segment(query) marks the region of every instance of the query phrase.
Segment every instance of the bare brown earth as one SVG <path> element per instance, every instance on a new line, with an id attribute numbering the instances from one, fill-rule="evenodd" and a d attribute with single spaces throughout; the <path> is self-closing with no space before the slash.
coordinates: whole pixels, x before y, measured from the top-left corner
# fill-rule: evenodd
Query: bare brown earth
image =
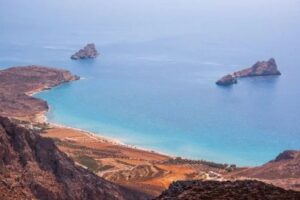
<path id="1" fill-rule="evenodd" d="M 174 159 L 169 156 L 160 154 L 152 151 L 146 151 L 123 145 L 103 138 L 97 137 L 92 134 L 82 131 L 63 127 L 54 126 L 46 130 L 43 136 L 53 138 L 60 149 L 73 159 L 77 163 L 87 168 L 96 174 L 110 181 L 142 191 L 154 196 L 158 195 L 164 190 L 173 182 L 179 180 L 184 180 L 203 179 L 208 180 L 212 179 L 217 180 L 222 180 L 222 174 L 226 174 L 229 167 L 224 165 L 214 165 L 214 163 L 204 163 L 204 161 L 192 161 L 180 159 Z"/>

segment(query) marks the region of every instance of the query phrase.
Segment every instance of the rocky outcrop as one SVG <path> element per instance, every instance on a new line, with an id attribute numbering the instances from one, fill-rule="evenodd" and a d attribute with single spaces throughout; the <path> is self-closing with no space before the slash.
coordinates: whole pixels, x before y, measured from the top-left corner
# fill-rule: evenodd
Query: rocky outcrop
<path id="1" fill-rule="evenodd" d="M 80 77 L 72 75 L 69 71 L 39 66 L 27 66 L 23 67 L 14 67 L 3 70 L 0 71 L 0 115 L 5 116 L 17 118 L 25 120 L 33 120 L 37 119 L 40 114 L 47 111 L 48 107 L 47 102 L 40 99 L 35 98 L 30 95 L 36 92 L 54 87 L 60 84 L 80 79 L 78 78 Z"/>
<path id="2" fill-rule="evenodd" d="M 255 64 L 251 67 L 234 73 L 234 76 L 237 77 L 243 77 L 260 76 L 277 75 L 281 75 L 281 73 L 278 69 L 276 62 L 274 58 L 272 58 L 268 61 L 260 61 Z"/>
<path id="3" fill-rule="evenodd" d="M 216 82 L 216 84 L 221 85 L 231 85 L 237 83 L 237 78 L 251 77 L 256 76 L 264 76 L 277 75 L 281 75 L 281 73 L 278 69 L 276 62 L 274 58 L 272 58 L 268 61 L 260 61 L 255 64 L 251 67 L 240 71 L 234 72 L 233 75 L 226 75 Z"/>
<path id="4" fill-rule="evenodd" d="M 99 55 L 96 49 L 95 44 L 91 43 L 89 44 L 88 44 L 82 49 L 81 49 L 77 52 L 71 56 L 71 59 L 77 60 L 80 59 L 86 59 L 95 58 Z"/>
<path id="5" fill-rule="evenodd" d="M 215 83 L 218 85 L 221 85 L 226 86 L 230 85 L 235 84 L 237 83 L 237 79 L 233 76 L 229 74 L 230 75 L 227 75 L 223 77 Z"/>
<path id="6" fill-rule="evenodd" d="M 17 199 L 61 200 L 103 200 L 145 199 L 143 195 L 111 183 L 78 166 L 63 153 L 59 150 L 51 139 L 41 137 L 35 131 L 27 129 L 6 118 L 0 117 L 0 189 L 1 199 L 6 200 Z"/>
<path id="7" fill-rule="evenodd" d="M 173 183 L 169 188 L 169 189 L 162 193 L 162 195 L 155 199 L 160 200 L 174 199 L 179 200 L 181 199 L 188 200 L 208 199 L 213 200 L 237 200 L 244 199 L 267 200 L 293 200 L 300 199 L 300 192 L 290 191 L 285 190 L 280 188 L 257 181 L 243 180 L 245 181 L 228 181 L 224 182 L 214 181 L 181 181 Z"/>

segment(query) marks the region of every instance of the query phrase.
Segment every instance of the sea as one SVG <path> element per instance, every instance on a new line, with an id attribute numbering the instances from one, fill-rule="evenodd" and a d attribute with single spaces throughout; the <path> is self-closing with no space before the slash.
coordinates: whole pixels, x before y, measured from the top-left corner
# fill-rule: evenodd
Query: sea
<path id="1" fill-rule="evenodd" d="M 69 83 L 35 95 L 49 102 L 50 110 L 47 115 L 49 122 L 56 123 L 93 132 L 102 136 L 115 139 L 125 144 L 191 159 L 200 159 L 243 166 L 253 166 L 260 165 L 273 159 L 282 151 L 290 149 L 300 149 L 300 0 L 225 0 L 108 0 L 26 0 L 0 0 L 0 70 L 13 66 L 40 65 L 66 69 L 82 78 L 78 81 Z M 275 57 L 282 76 L 258 77 L 240 79 L 237 85 L 226 87 L 217 86 L 215 82 L 222 76 L 253 65 L 260 60 L 267 60 Z M 98 58 L 90 60 L 71 60 L 70 56 L 89 42 L 95 43 L 100 54 Z"/>

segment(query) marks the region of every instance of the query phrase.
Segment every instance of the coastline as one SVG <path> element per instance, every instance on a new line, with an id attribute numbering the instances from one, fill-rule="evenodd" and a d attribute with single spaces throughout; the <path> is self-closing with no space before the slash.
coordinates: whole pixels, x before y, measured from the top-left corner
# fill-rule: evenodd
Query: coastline
<path id="1" fill-rule="evenodd" d="M 51 111 L 51 106 L 48 105 L 48 109 L 36 115 L 36 120 L 48 125 L 50 129 L 47 129 L 41 133 L 42 136 L 53 139 L 61 151 L 65 153 L 78 165 L 91 171 L 101 177 L 112 182 L 137 190 L 142 191 L 152 196 L 156 196 L 169 187 L 172 182 L 180 180 L 193 180 L 197 179 L 218 180 L 224 180 L 223 175 L 227 173 L 226 169 L 221 167 L 217 167 L 213 164 L 192 161 L 187 159 L 180 159 L 178 161 L 176 156 L 170 155 L 162 152 L 126 144 L 114 138 L 105 137 L 100 133 L 93 132 L 78 128 L 71 127 L 66 125 L 50 122 L 46 114 Z M 33 95 L 44 90 L 41 90 L 30 93 Z"/>
<path id="2" fill-rule="evenodd" d="M 171 159 L 176 157 L 175 155 L 171 155 L 160 151 L 157 151 L 145 148 L 127 144 L 115 138 L 112 138 L 104 136 L 100 133 L 98 133 L 82 129 L 69 126 L 63 124 L 50 122 L 47 117 L 47 112 L 48 114 L 51 110 L 51 105 L 49 105 L 47 101 L 46 101 L 49 107 L 48 110 L 44 111 L 40 113 L 36 114 L 33 121 L 39 123 L 44 123 L 48 124 L 51 128 L 60 128 L 69 129 L 77 132 L 82 134 L 99 141 L 102 142 L 109 143 L 113 145 L 115 145 L 126 148 L 129 148 L 133 150 L 137 150 L 150 153 L 155 154 L 162 156 L 167 157 Z M 53 88 L 51 88 L 45 87 L 47 88 L 42 88 L 36 89 L 27 93 L 26 94 L 26 95 L 34 97 L 34 95 L 35 95 L 46 90 L 49 90 Z M 81 77 L 79 80 L 83 80 Z"/>
<path id="3" fill-rule="evenodd" d="M 238 168 L 234 165 L 223 164 L 201 160 L 191 160 L 170 155 L 162 152 L 126 144 L 115 138 L 106 137 L 100 132 L 89 131 L 82 129 L 57 123 L 50 122 L 46 114 L 51 111 L 51 107 L 48 102 L 39 97 L 33 96 L 43 91 L 48 90 L 59 85 L 78 80 L 77 76 L 74 76 L 68 71 L 55 70 L 55 69 L 31 66 L 26 68 L 12 68 L 7 70 L 8 72 L 13 71 L 25 76 L 30 72 L 33 78 L 28 81 L 27 87 L 19 87 L 14 93 L 28 96 L 23 99 L 8 99 L 8 102 L 18 106 L 15 101 L 22 105 L 24 102 L 28 104 L 28 108 L 34 108 L 33 111 L 29 109 L 21 109 L 23 107 L 16 107 L 20 110 L 19 115 L 15 115 L 14 110 L 9 110 L 10 117 L 30 123 L 28 128 L 36 128 L 40 130 L 41 136 L 52 139 L 56 146 L 72 160 L 76 164 L 111 182 L 156 196 L 169 187 L 172 182 L 180 180 L 214 180 L 221 181 L 228 180 L 245 179 L 241 176 L 233 177 L 231 172 L 238 173 L 252 168 Z M 25 84 L 13 76 L 3 85 L 3 90 L 5 95 L 5 87 L 14 86 L 16 81 L 20 85 Z M 56 73 L 58 76 L 46 76 L 47 73 Z M 10 76 L 11 72 L 3 75 Z M 41 76 L 40 71 L 43 72 Z"/>
<path id="4" fill-rule="evenodd" d="M 63 71 L 47 68 L 30 68 L 26 70 L 44 70 L 53 71 L 61 75 L 66 75 L 63 79 L 58 80 L 53 77 L 49 79 L 49 84 L 45 83 L 41 80 L 38 80 L 33 87 L 27 87 L 25 91 L 19 91 L 23 94 L 32 97 L 34 102 L 39 102 L 43 105 L 38 111 L 27 114 L 21 119 L 39 127 L 41 131 L 41 136 L 52 139 L 58 148 L 74 161 L 77 165 L 82 167 L 105 179 L 117 184 L 141 191 L 153 196 L 159 195 L 163 191 L 174 181 L 183 180 L 207 179 L 208 180 L 223 180 L 223 175 L 227 173 L 227 165 L 203 161 L 197 161 L 179 158 L 162 152 L 126 144 L 114 138 L 105 137 L 100 133 L 93 132 L 56 123 L 49 122 L 47 115 L 51 108 L 46 101 L 38 97 L 33 97 L 34 95 L 43 91 L 52 89 L 53 87 L 73 81 L 78 80 L 78 77 L 73 75 L 68 71 Z M 30 104 L 30 106 L 35 106 L 35 104 Z M 25 69 L 24 73 L 28 73 Z"/>
<path id="5" fill-rule="evenodd" d="M 87 136 L 100 142 L 108 143 L 114 145 L 115 145 L 126 148 L 130 148 L 130 149 L 142 151 L 159 155 L 171 158 L 175 158 L 176 156 L 165 153 L 159 151 L 155 151 L 150 149 L 145 148 L 127 144 L 116 139 L 117 138 L 112 138 L 100 135 L 102 134 L 90 131 L 84 130 L 85 129 L 76 128 L 69 126 L 61 124 L 50 122 L 49 122 L 45 112 L 44 118 L 46 119 L 45 123 L 49 124 L 50 128 L 60 128 L 72 130 Z"/>

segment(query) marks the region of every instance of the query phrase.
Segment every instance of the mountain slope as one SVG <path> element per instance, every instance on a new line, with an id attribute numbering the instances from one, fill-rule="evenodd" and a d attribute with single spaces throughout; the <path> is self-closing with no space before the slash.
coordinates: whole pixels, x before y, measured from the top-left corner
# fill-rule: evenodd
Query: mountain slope
<path id="1" fill-rule="evenodd" d="M 27 129 L 6 118 L 0 117 L 0 189 L 1 199 L 23 199 L 62 200 L 66 199 L 70 200 L 74 199 L 83 200 L 103 199 L 107 200 L 114 199 L 144 199 L 143 195 L 121 187 L 111 183 L 78 166 L 55 146 L 54 142 L 50 139 L 44 138 L 38 135 L 35 131 Z"/>

